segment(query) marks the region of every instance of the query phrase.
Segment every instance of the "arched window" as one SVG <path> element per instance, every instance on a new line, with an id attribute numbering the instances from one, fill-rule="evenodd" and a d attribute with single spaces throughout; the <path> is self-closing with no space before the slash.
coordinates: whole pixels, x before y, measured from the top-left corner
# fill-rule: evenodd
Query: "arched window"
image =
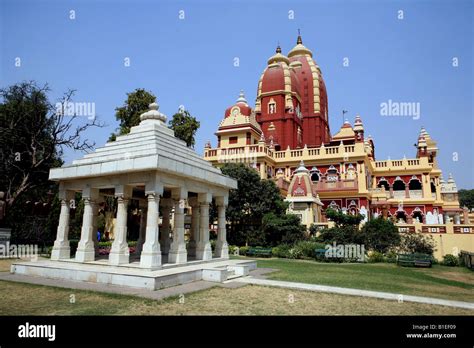
<path id="1" fill-rule="evenodd" d="M 334 182 L 339 180 L 339 175 L 337 170 L 332 164 L 328 169 L 326 175 L 326 180 L 329 182 Z"/>
<path id="2" fill-rule="evenodd" d="M 431 186 L 431 191 L 432 193 L 436 193 L 436 187 L 434 181 L 431 181 L 430 188 Z"/>
<path id="3" fill-rule="evenodd" d="M 422 185 L 419 179 L 415 176 L 414 176 L 410 179 L 409 186 L 409 190 L 422 190 Z"/>
<path id="4" fill-rule="evenodd" d="M 318 182 L 320 178 L 319 175 L 319 173 L 315 172 L 311 174 L 311 180 L 314 182 Z"/>
<path id="5" fill-rule="evenodd" d="M 407 217 L 405 212 L 406 211 L 400 210 L 396 212 L 396 222 L 399 223 L 397 222 L 402 222 L 402 221 L 406 223 L 407 219 Z"/>
<path id="6" fill-rule="evenodd" d="M 377 186 L 377 187 L 382 188 L 380 187 L 384 187 L 386 191 L 389 191 L 389 184 L 387 180 L 383 177 L 379 180 L 379 182 Z"/>
<path id="7" fill-rule="evenodd" d="M 311 181 L 315 182 L 319 182 L 320 180 L 321 174 L 319 170 L 315 167 L 312 167 L 311 171 L 310 172 L 311 177 Z"/>
<path id="8" fill-rule="evenodd" d="M 419 207 L 416 207 L 412 213 L 413 221 L 417 220 L 418 222 L 422 223 L 423 221 L 423 213 Z"/>
<path id="9" fill-rule="evenodd" d="M 404 191 L 406 187 L 405 183 L 401 179 L 400 177 L 397 177 L 394 182 L 393 185 L 393 190 L 396 191 Z"/>
<path id="10" fill-rule="evenodd" d="M 350 179 L 354 179 L 356 175 L 356 172 L 354 167 L 352 163 L 348 165 L 347 170 L 347 178 Z"/>
<path id="11" fill-rule="evenodd" d="M 355 201 L 353 200 L 351 200 L 348 207 L 348 213 L 352 215 L 356 215 L 357 214 L 359 210 Z"/>

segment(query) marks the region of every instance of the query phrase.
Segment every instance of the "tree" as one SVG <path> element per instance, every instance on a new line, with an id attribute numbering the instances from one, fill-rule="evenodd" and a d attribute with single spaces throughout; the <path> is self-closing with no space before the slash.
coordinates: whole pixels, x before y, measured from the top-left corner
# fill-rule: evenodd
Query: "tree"
<path id="1" fill-rule="evenodd" d="M 401 238 L 397 227 L 389 220 L 379 217 L 371 220 L 364 224 L 361 231 L 364 239 L 366 248 L 377 251 L 383 253 L 387 252 L 390 248 L 398 246 L 400 243 Z"/>
<path id="2" fill-rule="evenodd" d="M 134 91 L 130 93 L 127 93 L 127 98 L 125 101 L 123 106 L 116 108 L 116 119 L 120 122 L 118 130 L 118 134 L 112 133 L 108 141 L 114 141 L 117 135 L 129 134 L 131 127 L 136 126 L 140 123 L 140 115 L 145 112 L 149 110 L 149 104 L 150 104 L 156 101 L 156 96 L 150 92 L 139 88 Z"/>
<path id="3" fill-rule="evenodd" d="M 267 245 L 274 246 L 285 244 L 291 245 L 301 240 L 305 239 L 306 228 L 301 223 L 299 217 L 293 214 L 286 214 L 278 216 L 273 213 L 268 213 L 263 218 L 263 229 L 265 240 Z"/>
<path id="4" fill-rule="evenodd" d="M 195 144 L 195 132 L 200 128 L 200 123 L 195 117 L 191 116 L 187 110 L 183 110 L 173 115 L 173 116 L 169 123 L 171 128 L 174 132 L 176 137 L 186 142 L 187 147 L 193 147 Z"/>
<path id="5" fill-rule="evenodd" d="M 279 190 L 273 182 L 268 180 L 261 180 L 259 174 L 254 170 L 242 164 L 228 163 L 221 168 L 223 174 L 230 176 L 238 181 L 238 189 L 229 191 L 229 201 L 226 213 L 227 220 L 229 221 L 229 228 L 228 239 L 231 244 L 240 245 L 262 243 L 266 243 L 262 228 L 262 219 L 265 214 L 272 213 L 276 216 L 281 216 L 285 214 L 287 208 L 287 204 L 281 197 Z"/>
<path id="6" fill-rule="evenodd" d="M 363 244 L 363 236 L 359 229 L 359 225 L 364 217 L 358 213 L 357 215 L 345 214 L 336 210 L 329 208 L 326 211 L 326 217 L 335 223 L 334 227 L 321 230 L 317 240 L 326 243 L 330 244 L 335 242 L 337 244 Z"/>
<path id="7" fill-rule="evenodd" d="M 365 217 L 360 214 L 353 215 L 351 214 L 345 214 L 340 211 L 334 209 L 328 208 L 326 211 L 326 217 L 332 221 L 334 222 L 337 227 L 350 226 L 358 226 L 360 223 L 364 218 Z"/>
<path id="8" fill-rule="evenodd" d="M 70 111 L 74 90 L 68 90 L 54 105 L 48 98 L 49 88 L 47 84 L 40 87 L 33 81 L 14 84 L 0 90 L 0 191 L 4 191 L 7 204 L 4 224 L 12 229 L 11 241 L 15 243 L 51 243 L 54 239 L 58 222 L 60 205 L 57 193 L 58 188 L 56 183 L 48 181 L 50 168 L 61 166 L 63 162 L 61 158 L 65 148 L 84 151 L 92 149 L 95 143 L 82 139 L 81 134 L 91 127 L 102 127 L 95 115 L 93 119 L 87 121 L 78 114 Z M 47 195 L 53 195 L 54 199 L 51 203 L 48 214 L 44 215 L 31 214 L 26 217 L 25 207 L 29 202 L 40 204 L 47 204 Z"/>
<path id="9" fill-rule="evenodd" d="M 0 89 L 0 157 L 4 157 L 0 164 L 0 191 L 6 191 L 7 211 L 24 195 L 28 193 L 37 199 L 42 193 L 51 188 L 48 178 L 50 168 L 60 166 L 62 162 L 61 158 L 64 148 L 84 151 L 91 150 L 96 143 L 81 139 L 81 134 L 90 127 L 103 127 L 95 117 L 87 122 L 80 122 L 77 118 L 86 119 L 74 113 L 70 115 L 67 111 L 68 104 L 72 104 L 73 90 L 67 91 L 54 106 L 48 99 L 47 94 L 50 90 L 47 84 L 40 87 L 33 81 L 16 84 L 6 88 Z"/>
<path id="10" fill-rule="evenodd" d="M 474 209 L 474 189 L 466 190 L 467 189 L 462 189 L 458 191 L 460 206 L 462 207 L 466 206 L 470 209 Z"/>

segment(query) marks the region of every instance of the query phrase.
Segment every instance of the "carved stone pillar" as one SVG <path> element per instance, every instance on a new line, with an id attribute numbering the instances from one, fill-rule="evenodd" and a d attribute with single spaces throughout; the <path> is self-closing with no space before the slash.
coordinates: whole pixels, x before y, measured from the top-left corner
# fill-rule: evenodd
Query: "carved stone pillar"
<path id="1" fill-rule="evenodd" d="M 217 197 L 216 201 L 218 210 L 218 232 L 215 250 L 215 257 L 229 259 L 228 248 L 228 244 L 226 238 L 226 215 L 227 197 Z"/>
<path id="2" fill-rule="evenodd" d="M 98 197 L 98 189 L 88 187 L 83 190 L 84 211 L 83 214 L 83 219 L 81 231 L 81 238 L 78 244 L 75 260 L 81 262 L 95 261 L 95 254 L 94 233 L 95 233 L 94 229 L 96 225 L 97 213 L 96 200 Z"/>
<path id="3" fill-rule="evenodd" d="M 116 265 L 125 264 L 129 263 L 129 249 L 127 241 L 127 229 L 128 201 L 131 196 L 131 187 L 119 186 L 116 190 L 116 196 L 118 197 L 117 210 L 117 216 L 115 230 L 115 238 L 112 244 L 111 251 L 109 255 L 109 263 L 112 265 Z"/>
<path id="4" fill-rule="evenodd" d="M 147 194 L 148 204 L 146 222 L 146 233 L 145 242 L 143 245 L 143 249 L 141 253 L 140 264 L 141 268 L 147 268 L 154 269 L 161 268 L 162 263 L 161 260 L 161 253 L 159 239 L 159 204 L 160 198 L 158 192 L 152 192 Z"/>
<path id="5" fill-rule="evenodd" d="M 70 200 L 72 200 L 74 196 L 73 192 L 64 190 L 60 190 L 59 195 L 61 202 L 61 207 L 56 239 L 54 243 L 51 255 L 51 260 L 70 259 L 70 246 L 68 236 L 69 232 L 70 214 Z"/>
<path id="6" fill-rule="evenodd" d="M 173 240 L 170 247 L 168 258 L 168 263 L 187 263 L 187 254 L 185 240 L 184 235 L 185 231 L 184 224 L 184 215 L 185 199 L 187 198 L 187 194 L 188 193 L 181 189 L 174 193 L 173 191 L 174 213 L 174 219 Z"/>
<path id="7" fill-rule="evenodd" d="M 212 200 L 212 196 L 209 194 L 199 194 L 200 210 L 200 235 L 199 240 L 196 251 L 196 259 L 203 260 L 212 260 L 212 249 L 209 240 L 209 205 Z"/>

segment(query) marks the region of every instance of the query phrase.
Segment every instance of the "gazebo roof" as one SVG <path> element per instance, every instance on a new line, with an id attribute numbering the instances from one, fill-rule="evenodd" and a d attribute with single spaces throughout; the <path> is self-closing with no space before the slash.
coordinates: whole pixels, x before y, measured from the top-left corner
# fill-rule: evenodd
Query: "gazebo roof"
<path id="1" fill-rule="evenodd" d="M 158 104 L 152 103 L 148 112 L 142 114 L 140 125 L 131 128 L 130 134 L 118 136 L 115 141 L 106 143 L 103 147 L 97 148 L 93 153 L 87 154 L 83 157 L 59 168 L 50 169 L 49 179 L 55 181 L 76 180 L 74 179 L 108 176 L 134 172 L 155 171 L 160 171 L 181 177 L 189 178 L 211 184 L 232 189 L 237 188 L 237 181 L 221 173 L 220 169 L 213 167 L 211 163 L 205 160 L 192 149 L 186 146 L 185 142 L 175 137 L 173 131 L 166 126 L 166 116 L 158 112 Z"/>

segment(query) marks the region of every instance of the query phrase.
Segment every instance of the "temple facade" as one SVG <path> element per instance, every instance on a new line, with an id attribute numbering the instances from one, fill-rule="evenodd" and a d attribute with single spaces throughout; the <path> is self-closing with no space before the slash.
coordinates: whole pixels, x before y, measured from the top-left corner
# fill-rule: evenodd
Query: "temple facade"
<path id="1" fill-rule="evenodd" d="M 425 128 L 421 128 L 413 157 L 389 160 L 376 160 L 375 139 L 366 133 L 366 127 L 361 116 L 356 115 L 352 124 L 347 119 L 339 129 L 331 135 L 328 118 L 328 96 L 320 67 L 314 60 L 312 52 L 304 46 L 300 35 L 296 46 L 284 56 L 279 46 L 274 55 L 270 57 L 258 83 L 255 107 L 250 106 L 242 91 L 235 104 L 227 108 L 217 130 L 217 147 L 212 147 L 209 141 L 205 146 L 204 158 L 218 167 L 228 162 L 245 162 L 260 173 L 261 178 L 274 180 L 285 198 L 290 202 L 291 212 L 299 214 L 304 225 L 326 223 L 324 212 L 329 207 L 353 214 L 362 213 L 366 221 L 378 215 L 393 219 L 397 224 L 405 224 L 409 230 L 416 225 L 431 232 L 446 232 L 446 223 L 452 224 L 454 233 L 474 233 L 467 211 L 459 206 L 456 184 L 451 174 L 445 179 L 437 162 L 438 145 Z"/>

